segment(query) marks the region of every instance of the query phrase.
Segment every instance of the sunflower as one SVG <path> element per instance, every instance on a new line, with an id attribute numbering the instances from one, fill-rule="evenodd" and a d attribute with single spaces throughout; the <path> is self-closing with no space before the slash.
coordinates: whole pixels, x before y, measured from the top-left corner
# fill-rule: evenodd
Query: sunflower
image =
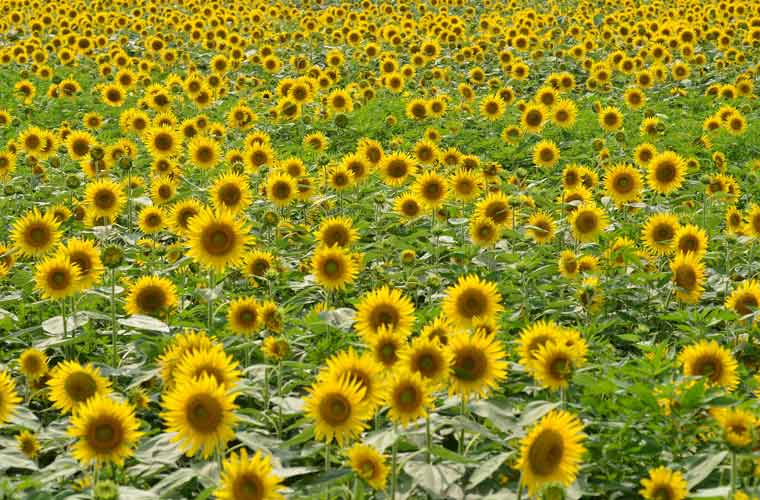
<path id="1" fill-rule="evenodd" d="M 303 144 L 305 148 L 311 149 L 318 152 L 323 152 L 328 147 L 329 142 L 326 136 L 321 132 L 314 132 L 307 135 L 303 138 Z"/>
<path id="2" fill-rule="evenodd" d="M 456 394 L 465 399 L 475 395 L 486 397 L 490 391 L 496 388 L 506 377 L 507 362 L 505 361 L 506 355 L 502 343 L 496 339 L 495 335 L 479 329 L 472 335 L 461 333 L 453 337 L 450 342 L 448 348 L 451 354 L 451 375 L 449 379 L 449 394 Z"/>
<path id="3" fill-rule="evenodd" d="M 426 139 L 422 139 L 415 144 L 414 149 L 414 156 L 418 162 L 424 165 L 429 165 L 434 163 L 439 156 L 440 152 L 435 142 Z"/>
<path id="4" fill-rule="evenodd" d="M 387 327 L 381 326 L 376 334 L 367 342 L 370 350 L 376 362 L 380 364 L 387 370 L 392 369 L 401 359 L 407 347 L 407 335 L 402 332 L 393 330 Z"/>
<path id="5" fill-rule="evenodd" d="M 449 188 L 446 178 L 432 170 L 429 170 L 416 178 L 411 190 L 422 202 L 429 210 L 434 210 L 441 206 L 448 196 Z"/>
<path id="6" fill-rule="evenodd" d="M 718 407 L 710 410 L 722 428 L 724 438 L 729 447 L 736 451 L 740 451 L 745 450 L 753 444 L 753 430 L 760 424 L 760 420 L 749 411 L 737 408 L 722 408 Z"/>
<path id="7" fill-rule="evenodd" d="M 744 233 L 744 223 L 741 211 L 734 206 L 729 206 L 726 210 L 725 218 L 726 230 L 729 234 L 736 235 L 740 235 Z M 760 236 L 759 232 L 757 236 Z"/>
<path id="8" fill-rule="evenodd" d="M 250 251 L 244 258 L 243 269 L 250 277 L 257 277 L 264 278 L 270 270 L 274 270 L 275 262 L 275 257 L 271 252 L 259 250 Z"/>
<path id="9" fill-rule="evenodd" d="M 353 109 L 353 101 L 349 94 L 344 90 L 340 89 L 335 89 L 327 97 L 327 104 L 331 111 L 335 113 L 350 113 Z"/>
<path id="10" fill-rule="evenodd" d="M 578 258 L 572 250 L 563 250 L 558 260 L 558 268 L 560 273 L 563 277 L 570 278 L 575 277 L 579 271 L 579 262 Z"/>
<path id="11" fill-rule="evenodd" d="M 222 346 L 216 345 L 208 349 L 202 350 L 198 350 L 185 354 L 178 362 L 174 371 L 174 376 L 178 381 L 186 378 L 199 379 L 205 375 L 213 377 L 217 384 L 228 390 L 233 389 L 240 379 L 241 371 L 237 368 L 238 363 L 230 356 L 225 353 Z"/>
<path id="12" fill-rule="evenodd" d="M 621 112 L 615 107 L 608 106 L 600 110 L 598 114 L 598 121 L 603 130 L 607 132 L 614 132 L 620 129 L 623 124 L 623 117 Z"/>
<path id="13" fill-rule="evenodd" d="M 95 216 L 101 218 L 112 219 L 120 213 L 125 201 L 125 197 L 121 185 L 107 178 L 105 178 L 89 183 L 85 189 L 85 203 Z"/>
<path id="14" fill-rule="evenodd" d="M 167 432 L 176 433 L 170 440 L 179 443 L 180 449 L 188 456 L 193 457 L 200 451 L 204 459 L 219 449 L 226 446 L 227 442 L 235 437 L 233 427 L 237 420 L 234 411 L 237 407 L 235 403 L 236 394 L 219 385 L 213 377 L 204 374 L 199 378 L 191 378 L 177 379 L 173 388 L 163 397 L 162 404 L 164 410 L 161 415 L 165 422 Z"/>
<path id="15" fill-rule="evenodd" d="M 11 237 L 15 248 L 23 256 L 41 257 L 51 251 L 57 244 L 60 238 L 59 228 L 60 224 L 50 212 L 42 214 L 36 209 L 32 211 L 28 212 L 14 223 Z"/>
<path id="16" fill-rule="evenodd" d="M 500 303 L 501 295 L 497 290 L 496 285 L 490 282 L 482 280 L 476 275 L 460 276 L 456 284 L 448 288 L 442 303 L 442 309 L 446 316 L 459 326 L 464 327 L 472 326 L 475 319 L 486 319 L 495 318 L 503 309 Z"/>
<path id="17" fill-rule="evenodd" d="M 413 373 L 403 370 L 397 370 L 391 377 L 387 384 L 383 402 L 389 407 L 388 418 L 395 423 L 406 426 L 418 419 L 426 416 L 433 403 L 430 385 L 426 383 L 419 373 Z"/>
<path id="18" fill-rule="evenodd" d="M 400 353 L 399 365 L 401 369 L 411 373 L 417 373 L 433 388 L 438 387 L 449 378 L 450 368 L 452 357 L 451 353 L 446 347 L 442 345 L 438 339 L 422 335 L 415 338 L 409 346 Z"/>
<path id="19" fill-rule="evenodd" d="M 410 221 L 416 219 L 422 214 L 423 206 L 416 196 L 411 193 L 406 193 L 397 197 L 394 201 L 394 211 L 403 219 Z"/>
<path id="20" fill-rule="evenodd" d="M 726 298 L 725 305 L 726 308 L 734 311 L 739 315 L 743 317 L 753 314 L 760 308 L 760 283 L 752 279 L 743 282 Z"/>
<path id="21" fill-rule="evenodd" d="M 83 403 L 97 395 L 106 395 L 110 393 L 110 383 L 106 378 L 102 377 L 99 370 L 90 364 L 83 366 L 73 361 L 63 361 L 52 370 L 50 378 L 47 383 L 50 388 L 50 398 L 54 407 L 63 413 L 69 413 L 78 408 Z"/>
<path id="22" fill-rule="evenodd" d="M 667 255 L 675 252 L 675 236 L 680 227 L 677 217 L 671 214 L 665 213 L 658 213 L 649 217 L 643 227 L 642 232 L 642 238 L 647 249 L 659 255 Z"/>
<path id="23" fill-rule="evenodd" d="M 688 303 L 694 303 L 698 301 L 703 292 L 704 270 L 704 266 L 700 259 L 694 254 L 689 252 L 685 254 L 679 253 L 670 264 L 670 268 L 673 274 L 673 280 L 676 290 L 676 295 L 679 300 Z"/>
<path id="24" fill-rule="evenodd" d="M 304 409 L 306 416 L 315 421 L 315 435 L 318 440 L 323 440 L 329 443 L 335 439 L 341 447 L 347 441 L 359 435 L 366 426 L 363 422 L 371 416 L 369 406 L 361 401 L 364 399 L 364 390 L 357 380 L 346 377 L 340 380 L 331 380 L 323 382 L 318 382 L 309 388 L 309 395 L 305 398 Z"/>
<path id="25" fill-rule="evenodd" d="M 533 163 L 537 166 L 546 167 L 548 168 L 556 165 L 560 157 L 560 151 L 556 144 L 552 141 L 546 139 L 539 142 L 534 146 L 533 153 Z"/>
<path id="26" fill-rule="evenodd" d="M 230 303 L 228 314 L 228 321 L 230 330 L 235 334 L 250 335 L 258 331 L 261 325 L 261 316 L 259 310 L 259 302 L 254 298 L 242 297 L 238 297 Z"/>
<path id="27" fill-rule="evenodd" d="M 100 256 L 100 252 L 93 241 L 73 238 L 67 241 L 66 245 L 63 249 L 63 254 L 69 259 L 71 263 L 76 265 L 79 270 L 79 285 L 80 289 L 88 289 L 98 283 L 104 271 L 104 268 Z"/>
<path id="28" fill-rule="evenodd" d="M 582 360 L 578 360 L 578 350 L 577 345 L 569 345 L 562 341 L 562 335 L 555 341 L 550 340 L 538 347 L 533 364 L 533 375 L 543 387 L 553 390 L 558 390 L 567 388 L 570 380 L 578 364 L 582 364 Z"/>
<path id="29" fill-rule="evenodd" d="M 575 239 L 581 242 L 586 243 L 596 241 L 600 233 L 605 230 L 608 225 L 608 218 L 602 209 L 593 204 L 583 204 L 570 214 L 569 220 Z"/>
<path id="30" fill-rule="evenodd" d="M 165 213 L 160 207 L 152 206 L 146 206 L 139 211 L 138 218 L 138 226 L 143 233 L 148 234 L 159 232 L 165 227 Z"/>
<path id="31" fill-rule="evenodd" d="M 220 161 L 221 153 L 219 143 L 212 139 L 198 135 L 189 141 L 187 155 L 190 162 L 201 169 L 206 170 L 213 168 Z"/>
<path id="32" fill-rule="evenodd" d="M 358 232 L 353 227 L 353 221 L 348 217 L 333 217 L 324 219 L 320 224 L 320 226 L 315 235 L 318 242 L 322 245 L 329 247 L 335 245 L 343 247 L 349 247 L 355 242 L 358 237 Z"/>
<path id="33" fill-rule="evenodd" d="M 36 459 L 38 456 L 41 448 L 36 435 L 26 430 L 16 435 L 16 440 L 18 445 L 18 449 L 28 458 L 32 460 Z"/>
<path id="34" fill-rule="evenodd" d="M 641 485 L 644 487 L 639 492 L 642 497 L 649 500 L 684 500 L 688 495 L 688 484 L 681 473 L 662 466 L 657 468 L 649 470 L 649 477 L 641 480 Z"/>
<path id="35" fill-rule="evenodd" d="M 552 123 L 562 128 L 571 128 L 575 125 L 577 117 L 577 107 L 573 101 L 569 99 L 559 99 L 552 107 L 550 112 Z"/>
<path id="36" fill-rule="evenodd" d="M 502 98 L 497 94 L 484 97 L 481 101 L 479 109 L 482 116 L 491 121 L 496 121 L 503 115 L 506 109 L 506 104 Z"/>
<path id="37" fill-rule="evenodd" d="M 125 308 L 126 312 L 131 315 L 143 315 L 159 317 L 164 315 L 177 304 L 177 291 L 175 286 L 168 278 L 153 276 L 142 276 L 131 285 L 126 299 Z"/>
<path id="38" fill-rule="evenodd" d="M 180 334 L 174 336 L 157 360 L 160 370 L 160 375 L 166 388 L 173 386 L 176 365 L 183 359 L 185 355 L 198 351 L 203 351 L 212 349 L 217 344 L 215 337 L 208 337 L 205 331 L 194 332 L 190 330 L 186 330 Z"/>
<path id="39" fill-rule="evenodd" d="M 168 175 L 164 175 L 154 176 L 151 181 L 150 195 L 151 199 L 155 205 L 162 205 L 172 200 L 176 194 L 178 181 L 178 177 L 174 177 L 170 174 Z"/>
<path id="40" fill-rule="evenodd" d="M 528 132 L 534 133 L 538 133 L 542 130 L 549 113 L 548 109 L 543 105 L 539 103 L 528 103 L 522 111 L 520 122 L 522 128 Z"/>
<path id="41" fill-rule="evenodd" d="M 409 119 L 414 120 L 423 120 L 427 117 L 428 113 L 427 104 L 426 100 L 419 98 L 414 98 L 409 101 L 406 105 L 405 110 L 405 114 Z"/>
<path id="42" fill-rule="evenodd" d="M 492 219 L 485 217 L 487 218 L 471 218 L 469 230 L 471 241 L 476 245 L 483 247 L 490 247 L 496 244 L 496 242 L 501 238 L 501 228 L 494 223 Z"/>
<path id="43" fill-rule="evenodd" d="M 35 348 L 27 348 L 19 357 L 20 372 L 30 381 L 37 381 L 48 373 L 48 359 L 44 352 Z"/>
<path id="44" fill-rule="evenodd" d="M 626 104 L 630 109 L 634 110 L 638 110 L 646 104 L 647 100 L 646 95 L 643 90 L 637 87 L 629 87 L 624 94 L 624 99 Z"/>
<path id="45" fill-rule="evenodd" d="M 361 338 L 368 342 L 378 334 L 381 328 L 385 328 L 393 332 L 399 332 L 406 338 L 411 331 L 414 321 L 414 306 L 409 298 L 404 295 L 399 289 L 385 286 L 364 294 L 357 304 L 354 327 Z"/>
<path id="46" fill-rule="evenodd" d="M 0 424 L 3 424 L 9 421 L 16 407 L 21 401 L 21 397 L 17 394 L 14 380 L 7 371 L 0 371 Z"/>
<path id="47" fill-rule="evenodd" d="M 382 393 L 382 384 L 381 375 L 383 368 L 381 364 L 375 361 L 372 353 L 368 352 L 359 355 L 352 347 L 330 357 L 326 362 L 326 366 L 319 375 L 318 380 L 322 382 L 338 382 L 346 378 L 356 382 L 363 393 L 361 403 L 368 406 L 369 411 L 373 411 L 381 403 Z"/>
<path id="48" fill-rule="evenodd" d="M 350 188 L 354 185 L 353 172 L 341 163 L 341 164 L 334 166 L 327 171 L 327 185 L 334 190 L 340 192 Z"/>
<path id="49" fill-rule="evenodd" d="M 281 361 L 286 358 L 290 351 L 290 345 L 286 339 L 269 336 L 262 341 L 262 347 L 261 345 L 262 352 L 267 359 L 277 362 Z"/>
<path id="50" fill-rule="evenodd" d="M 99 464 L 112 463 L 119 466 L 123 465 L 125 459 L 133 455 L 135 446 L 142 433 L 138 431 L 139 423 L 134 414 L 134 408 L 128 403 L 114 402 L 109 395 L 100 394 L 94 396 L 79 406 L 71 419 L 71 425 L 67 431 L 68 435 L 79 440 L 73 446 L 72 455 L 84 465 L 95 462 Z"/>
<path id="51" fill-rule="evenodd" d="M 520 358 L 519 363 L 531 372 L 539 367 L 536 363 L 537 355 L 541 346 L 551 341 L 557 341 L 561 336 L 563 332 L 562 328 L 552 321 L 539 321 L 522 329 L 518 342 Z"/>
<path id="52" fill-rule="evenodd" d="M 246 173 L 252 173 L 259 170 L 262 167 L 266 165 L 271 165 L 276 162 L 276 158 L 274 152 L 268 143 L 254 142 L 247 145 L 243 153 L 244 164 Z"/>
<path id="53" fill-rule="evenodd" d="M 657 154 L 651 159 L 647 165 L 647 180 L 650 188 L 654 191 L 661 194 L 668 194 L 680 188 L 683 183 L 686 169 L 684 160 L 678 155 L 670 150 Z"/>
<path id="54" fill-rule="evenodd" d="M 634 159 L 636 163 L 640 166 L 644 167 L 648 166 L 653 158 L 657 155 L 657 151 L 655 146 L 648 143 L 644 143 L 637 146 L 634 151 Z"/>
<path id="55" fill-rule="evenodd" d="M 686 253 L 690 252 L 694 253 L 696 257 L 701 259 L 707 253 L 707 234 L 705 230 L 693 224 L 688 224 L 678 228 L 673 238 L 673 245 L 675 250 L 680 253 Z"/>
<path id="56" fill-rule="evenodd" d="M 642 177 L 638 170 L 632 166 L 627 164 L 617 164 L 608 169 L 605 174 L 605 188 L 607 193 L 613 200 L 617 206 L 621 206 L 627 203 L 637 201 L 641 198 L 641 194 L 643 186 Z"/>
<path id="57" fill-rule="evenodd" d="M 189 219 L 188 225 L 187 236 L 190 247 L 187 255 L 200 264 L 205 267 L 221 272 L 227 267 L 237 265 L 244 257 L 246 245 L 252 240 L 250 234 L 250 227 L 226 209 L 213 211 L 209 209 L 203 209 L 199 214 Z"/>
<path id="58" fill-rule="evenodd" d="M 736 373 L 738 365 L 731 352 L 721 346 L 715 341 L 708 341 L 702 340 L 695 344 L 684 348 L 678 356 L 678 361 L 682 364 L 685 377 L 705 377 L 708 383 L 723 387 L 729 392 L 733 391 L 740 381 Z"/>
<path id="59" fill-rule="evenodd" d="M 252 196 L 248 180 L 245 176 L 230 171 L 218 176 L 213 182 L 209 189 L 210 200 L 213 207 L 217 210 L 226 210 L 235 215 L 249 207 L 252 202 Z"/>
<path id="60" fill-rule="evenodd" d="M 311 260 L 311 266 L 316 282 L 329 290 L 341 289 L 354 281 L 358 272 L 358 268 L 357 264 L 348 252 L 344 248 L 334 244 L 332 247 L 321 246 L 316 249 Z"/>
<path id="61" fill-rule="evenodd" d="M 189 221 L 203 210 L 203 204 L 196 199 L 191 198 L 186 200 L 178 201 L 173 204 L 169 210 L 168 219 L 168 225 L 173 232 L 179 236 L 187 237 L 189 230 Z"/>
<path id="62" fill-rule="evenodd" d="M 382 454 L 375 448 L 369 445 L 361 443 L 356 443 L 349 449 L 346 452 L 351 467 L 357 476 L 366 481 L 369 486 L 378 491 L 384 490 L 386 485 L 389 469 Z"/>
<path id="63" fill-rule="evenodd" d="M 756 238 L 760 237 L 760 205 L 754 203 L 748 207 L 747 212 L 747 223 L 745 226 L 748 234 Z"/>
<path id="64" fill-rule="evenodd" d="M 222 462 L 222 468 L 219 487 L 213 492 L 216 499 L 223 500 L 281 500 L 285 497 L 278 492 L 283 488 L 281 484 L 281 478 L 273 473 L 269 457 L 264 455 L 259 451 L 249 457 L 247 450 L 243 448 L 238 452 L 234 452 Z"/>
<path id="65" fill-rule="evenodd" d="M 559 483 L 566 487 L 571 485 L 575 481 L 580 465 L 581 458 L 585 450 L 583 443 L 585 436 L 583 432 L 583 425 L 577 417 L 565 411 L 558 411 L 554 410 L 543 417 L 522 440 L 520 457 L 517 466 L 521 472 L 522 482 L 527 486 L 529 495 L 534 496 L 546 483 Z"/>
<path id="66" fill-rule="evenodd" d="M 490 218 L 498 227 L 510 227 L 512 223 L 513 212 L 510 206 L 508 197 L 503 193 L 499 191 L 489 193 L 487 197 L 479 202 L 475 208 L 474 214 L 475 218 Z"/>
<path id="67" fill-rule="evenodd" d="M 466 202 L 474 199 L 479 195 L 481 190 L 483 181 L 481 175 L 475 172 L 463 168 L 459 168 L 448 178 L 448 183 L 455 199 Z"/>
<path id="68" fill-rule="evenodd" d="M 397 187 L 402 185 L 409 177 L 414 175 L 417 168 L 413 159 L 408 154 L 401 152 L 393 152 L 383 157 L 378 166 L 381 175 L 384 183 L 390 186 Z"/>
<path id="69" fill-rule="evenodd" d="M 295 197 L 297 193 L 297 184 L 295 179 L 286 173 L 274 171 L 268 175 L 266 183 L 266 192 L 269 199 L 272 203 L 279 207 L 286 207 Z"/>
<path id="70" fill-rule="evenodd" d="M 97 145 L 97 142 L 94 136 L 88 132 L 82 131 L 73 131 L 66 137 L 66 144 L 69 156 L 72 160 L 77 161 L 87 159 L 91 149 Z"/>
<path id="71" fill-rule="evenodd" d="M 142 137 L 146 147 L 153 158 L 169 158 L 177 156 L 180 152 L 182 145 L 182 136 L 179 131 L 175 130 L 172 126 L 164 125 L 162 126 L 156 126 L 148 128 L 144 133 Z"/>
<path id="72" fill-rule="evenodd" d="M 372 165 L 362 156 L 357 153 L 353 153 L 344 156 L 341 160 L 341 166 L 350 171 L 353 177 L 353 183 L 359 183 L 366 180 L 372 169 Z M 305 173 L 300 175 L 305 176 Z"/>
<path id="73" fill-rule="evenodd" d="M 538 212 L 532 213 L 527 222 L 526 231 L 533 241 L 539 244 L 544 244 L 549 242 L 554 238 L 556 229 L 556 224 L 550 215 L 544 212 L 540 211 Z"/>
<path id="74" fill-rule="evenodd" d="M 41 296 L 46 299 L 62 299 L 70 296 L 80 290 L 80 271 L 78 266 L 70 261 L 68 257 L 64 255 L 60 255 L 47 258 L 38 264 L 35 274 L 36 289 L 40 292 Z"/>

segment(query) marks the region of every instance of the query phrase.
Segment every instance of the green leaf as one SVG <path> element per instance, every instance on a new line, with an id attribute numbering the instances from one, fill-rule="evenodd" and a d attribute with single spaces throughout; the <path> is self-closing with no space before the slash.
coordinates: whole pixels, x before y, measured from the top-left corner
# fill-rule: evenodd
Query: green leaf
<path id="1" fill-rule="evenodd" d="M 404 471 L 412 477 L 416 484 L 420 485 L 425 490 L 439 497 L 448 498 L 463 498 L 463 492 L 457 483 L 463 475 L 465 470 L 463 465 L 459 464 L 432 464 L 413 462 L 407 462 L 404 467 Z"/>
<path id="2" fill-rule="evenodd" d="M 487 460 L 477 467 L 471 476 L 467 488 L 468 490 L 475 487 L 484 481 L 492 477 L 493 475 L 505 462 L 514 452 L 506 452 L 495 456 Z"/>
<path id="3" fill-rule="evenodd" d="M 688 468 L 685 474 L 685 478 L 688 484 L 688 488 L 692 489 L 699 484 L 711 474 L 724 460 L 728 454 L 728 451 L 723 451 L 709 456 L 696 466 L 689 469 Z"/>
<path id="4" fill-rule="evenodd" d="M 140 330 L 152 331 L 164 333 L 169 333 L 170 329 L 167 324 L 153 317 L 141 315 L 133 315 L 127 318 L 123 318 L 118 320 L 121 325 Z"/>
<path id="5" fill-rule="evenodd" d="M 471 464 L 476 462 L 472 459 L 448 449 L 439 445 L 431 445 L 431 453 L 434 455 L 444 459 L 450 461 L 462 464 Z"/>

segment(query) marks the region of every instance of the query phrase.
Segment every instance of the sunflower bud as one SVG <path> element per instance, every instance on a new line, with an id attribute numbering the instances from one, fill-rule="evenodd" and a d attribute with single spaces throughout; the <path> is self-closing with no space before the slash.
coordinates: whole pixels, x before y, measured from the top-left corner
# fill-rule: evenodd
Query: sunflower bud
<path id="1" fill-rule="evenodd" d="M 129 157 L 125 156 L 121 156 L 123 157 L 119 158 L 119 163 L 118 161 L 119 167 L 123 170 L 130 170 L 132 166 L 132 161 Z"/>
<path id="2" fill-rule="evenodd" d="M 344 128 L 348 123 L 348 117 L 344 114 L 340 113 L 342 114 L 337 114 L 334 119 L 334 121 L 335 125 L 339 128 Z"/>
<path id="3" fill-rule="evenodd" d="M 92 159 L 98 161 L 103 159 L 105 154 L 104 149 L 98 146 L 96 146 L 91 148 L 89 152 Z"/>
<path id="4" fill-rule="evenodd" d="M 51 167 L 56 168 L 60 167 L 60 158 L 57 156 L 52 156 L 48 161 Z"/>
<path id="5" fill-rule="evenodd" d="M 550 483 L 543 488 L 540 494 L 539 498 L 542 500 L 564 500 L 567 498 L 565 490 L 562 485 Z"/>
<path id="6" fill-rule="evenodd" d="M 12 196 L 15 192 L 15 187 L 10 184 L 6 184 L 3 189 L 3 194 L 7 196 Z"/>
<path id="7" fill-rule="evenodd" d="M 117 246 L 112 245 L 104 249 L 102 255 L 102 262 L 107 268 L 114 269 L 120 266 L 123 262 L 124 258 L 124 254 L 122 249 Z"/>
<path id="8" fill-rule="evenodd" d="M 603 140 L 597 138 L 593 140 L 592 145 L 593 149 L 596 151 L 601 151 L 602 148 L 603 150 L 604 144 Z"/>
<path id="9" fill-rule="evenodd" d="M 119 496 L 118 486 L 112 481 L 108 480 L 104 480 L 106 481 L 101 481 L 96 484 L 93 490 L 93 497 L 97 500 L 118 500 Z"/>

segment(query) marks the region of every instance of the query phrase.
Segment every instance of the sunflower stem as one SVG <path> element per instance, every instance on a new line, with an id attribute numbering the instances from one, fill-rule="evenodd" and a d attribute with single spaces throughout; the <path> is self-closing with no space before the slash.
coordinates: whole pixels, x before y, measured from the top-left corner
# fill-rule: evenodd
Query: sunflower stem
<path id="1" fill-rule="evenodd" d="M 397 433 L 398 429 L 398 424 L 394 422 L 394 429 L 392 449 L 391 490 L 389 499 L 395 500 L 397 487 L 397 463 L 398 441 L 398 437 Z"/>
<path id="2" fill-rule="evenodd" d="M 278 407 L 278 420 L 277 433 L 278 439 L 282 439 L 283 422 L 282 399 L 282 362 L 278 360 L 277 367 L 277 385 Z"/>
<path id="3" fill-rule="evenodd" d="M 208 276 L 208 286 L 207 309 L 207 329 L 210 337 L 213 333 L 213 298 L 214 280 L 213 271 L 209 269 Z"/>
<path id="4" fill-rule="evenodd" d="M 326 441 L 324 454 L 325 464 L 325 473 L 329 473 L 331 468 L 330 459 L 330 443 Z M 329 485 L 325 483 L 325 489 L 324 494 L 325 498 L 329 500 L 330 495 L 329 492 Z"/>
<path id="5" fill-rule="evenodd" d="M 522 473 L 521 473 L 518 486 L 517 496 L 517 500 L 521 500 L 523 495 L 524 487 Z"/>
<path id="6" fill-rule="evenodd" d="M 736 489 L 737 471 L 737 465 L 736 452 L 732 451 L 730 457 L 730 492 L 729 498 L 733 500 L 735 496 Z"/>
<path id="7" fill-rule="evenodd" d="M 128 219 L 127 228 L 130 234 L 132 230 L 132 195 L 131 197 L 132 192 L 131 173 L 131 168 L 127 170 L 127 221 Z"/>
<path id="8" fill-rule="evenodd" d="M 60 302 L 61 314 L 63 325 L 63 336 L 65 342 L 68 338 L 68 329 L 65 304 L 65 299 L 61 299 Z M 65 347 L 66 354 L 70 357 L 71 353 L 70 345 L 66 342 Z"/>
<path id="9" fill-rule="evenodd" d="M 458 443 L 458 452 L 461 456 L 464 450 L 464 437 L 465 431 L 463 425 L 460 431 Z M 466 406 L 464 397 L 462 397 L 460 403 L 460 415 L 464 421 Z"/>
<path id="10" fill-rule="evenodd" d="M 265 404 L 264 408 L 265 410 L 269 408 L 270 397 L 269 390 L 269 367 L 265 365 L 264 372 L 264 396 Z"/>
<path id="11" fill-rule="evenodd" d="M 113 367 L 117 368 L 118 361 L 117 348 L 117 331 L 116 310 L 115 297 L 116 275 L 116 270 L 112 268 L 111 273 L 111 313 L 112 339 L 112 355 Z"/>
<path id="12" fill-rule="evenodd" d="M 428 464 L 432 464 L 432 442 L 431 423 L 430 412 L 426 416 L 426 433 L 427 455 L 427 460 Z"/>

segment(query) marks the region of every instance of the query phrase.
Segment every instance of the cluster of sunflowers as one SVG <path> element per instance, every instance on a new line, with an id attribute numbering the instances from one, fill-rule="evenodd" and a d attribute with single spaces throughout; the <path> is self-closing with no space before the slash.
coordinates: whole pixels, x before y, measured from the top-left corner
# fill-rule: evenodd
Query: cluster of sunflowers
<path id="1" fill-rule="evenodd" d="M 215 498 L 236 500 L 401 498 L 548 499 L 608 498 L 757 500 L 760 495 L 760 252 L 760 149 L 756 84 L 760 76 L 760 3 L 740 0 L 619 1 L 423 0 L 340 2 L 336 0 L 98 1 L 0 0 L 0 425 L 0 496 L 12 498 Z"/>

